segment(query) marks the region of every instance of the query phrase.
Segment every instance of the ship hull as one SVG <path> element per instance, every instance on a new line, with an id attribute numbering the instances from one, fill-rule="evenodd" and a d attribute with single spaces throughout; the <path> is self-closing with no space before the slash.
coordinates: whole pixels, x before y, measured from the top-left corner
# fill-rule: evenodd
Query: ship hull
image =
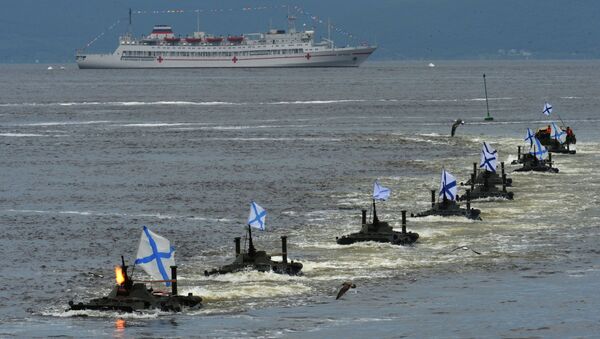
<path id="1" fill-rule="evenodd" d="M 264 68 L 287 67 L 357 67 L 365 61 L 374 51 L 375 47 L 366 47 L 364 48 L 344 48 L 297 55 L 282 56 L 214 57 L 199 58 L 187 57 L 150 57 L 128 58 L 121 57 L 118 52 L 111 54 L 77 54 L 77 62 L 80 69 L 133 69 L 164 68 L 168 69 L 177 68 Z"/>

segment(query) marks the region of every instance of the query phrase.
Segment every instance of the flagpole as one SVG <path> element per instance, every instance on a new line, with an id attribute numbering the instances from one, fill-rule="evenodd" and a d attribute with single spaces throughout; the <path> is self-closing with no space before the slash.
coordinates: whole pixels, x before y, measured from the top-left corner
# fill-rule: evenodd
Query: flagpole
<path id="1" fill-rule="evenodd" d="M 563 127 L 566 127 L 566 125 L 558 113 L 556 113 L 556 114 L 563 125 Z"/>

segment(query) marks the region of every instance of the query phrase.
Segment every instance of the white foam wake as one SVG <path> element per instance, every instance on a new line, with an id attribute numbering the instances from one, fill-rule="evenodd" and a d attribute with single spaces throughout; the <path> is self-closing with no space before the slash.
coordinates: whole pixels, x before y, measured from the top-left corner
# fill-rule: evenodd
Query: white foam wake
<path id="1" fill-rule="evenodd" d="M 154 105 L 159 106 L 209 106 L 232 105 L 306 105 L 329 104 L 360 102 L 397 102 L 397 99 L 329 99 L 327 100 L 302 100 L 286 101 L 264 102 L 239 102 L 217 101 L 182 101 L 184 100 L 172 101 L 163 100 L 155 101 L 92 101 L 70 102 L 45 102 L 37 103 L 33 102 L 17 103 L 1 103 L 0 107 L 48 107 L 57 106 L 61 107 L 80 106 L 150 106 Z"/>
<path id="2" fill-rule="evenodd" d="M 277 105 L 294 104 L 327 104 L 340 103 L 361 102 L 365 102 L 368 100 L 362 99 L 340 99 L 338 100 L 318 100 L 300 101 L 302 100 L 294 101 L 282 101 L 278 102 L 266 103 L 267 104 Z"/>
<path id="3" fill-rule="evenodd" d="M 81 102 L 61 102 L 39 103 L 10 103 L 0 104 L 0 107 L 45 107 L 60 106 L 64 107 L 77 106 L 137 106 L 160 105 L 189 106 L 207 106 L 230 105 L 242 105 L 246 103 L 241 103 L 217 101 L 196 102 L 192 101 L 147 101 L 149 102 L 141 101 L 110 101 L 106 102 L 94 101 L 88 102 L 85 101 Z"/>
<path id="4" fill-rule="evenodd" d="M 180 219 L 221 222 L 229 222 L 233 220 L 222 218 L 223 219 L 197 216 L 186 216 L 170 215 L 158 213 L 152 214 L 135 214 L 123 213 L 109 212 L 87 211 L 74 211 L 70 210 L 62 211 L 34 210 L 28 209 L 8 209 L 3 212 L 30 214 L 49 214 L 70 215 L 93 216 L 107 216 L 122 217 L 145 218 L 153 218 L 161 220 Z"/>
<path id="5" fill-rule="evenodd" d="M 48 135 L 37 134 L 23 133 L 0 133 L 0 136 L 3 137 L 43 137 Z"/>

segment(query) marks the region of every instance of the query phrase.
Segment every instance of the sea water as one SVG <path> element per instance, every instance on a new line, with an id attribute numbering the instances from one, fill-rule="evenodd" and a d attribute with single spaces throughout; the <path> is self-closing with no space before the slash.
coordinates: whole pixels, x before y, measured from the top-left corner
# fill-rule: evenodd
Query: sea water
<path id="1" fill-rule="evenodd" d="M 600 174 L 599 61 L 438 61 L 434 69 L 421 62 L 372 62 L 355 69 L 79 70 L 73 65 L 50 71 L 39 65 L 0 66 L 4 80 L 0 86 L 0 337 L 61 336 L 88 337 L 370 337 L 546 337 L 592 336 L 600 331 L 598 284 L 600 273 Z M 422 235 L 416 245 L 404 247 L 370 243 L 338 246 L 334 237 L 360 230 L 360 209 L 369 208 L 373 180 L 393 190 L 389 200 L 378 204 L 378 217 L 399 229 L 402 209 L 413 213 L 428 209 L 431 189 L 437 188 L 442 167 L 466 182 L 485 140 L 497 149 L 513 182 L 514 201 L 490 200 L 471 204 L 482 211 L 483 221 L 433 217 L 408 220 L 408 229 Z M 88 311 L 66 312 L 68 300 L 83 301 L 106 295 L 114 284 L 113 269 L 122 254 L 130 264 L 134 259 L 143 224 L 169 239 L 176 248 L 180 292 L 202 295 L 204 308 L 177 314 L 154 312 L 123 314 Z M 267 231 L 253 233 L 256 248 L 280 253 L 280 235 L 288 235 L 288 258 L 304 263 L 302 277 L 250 272 L 204 277 L 203 272 L 233 260 L 235 236 L 242 236 L 251 199 L 267 209 Z M 553 155 L 559 174 L 513 173 L 510 164 L 528 128 L 546 127 L 549 119 L 540 112 L 546 100 L 555 107 L 550 118 L 574 129 L 578 139 L 576 155 Z M 348 279 L 358 286 L 336 302 L 338 289 Z M 486 111 L 482 73 L 486 73 L 491 121 L 483 121 Z M 448 137 L 453 120 L 465 119 L 454 138 Z M 479 252 L 453 250 L 463 244 Z M 139 268 L 133 277 L 144 278 Z"/>

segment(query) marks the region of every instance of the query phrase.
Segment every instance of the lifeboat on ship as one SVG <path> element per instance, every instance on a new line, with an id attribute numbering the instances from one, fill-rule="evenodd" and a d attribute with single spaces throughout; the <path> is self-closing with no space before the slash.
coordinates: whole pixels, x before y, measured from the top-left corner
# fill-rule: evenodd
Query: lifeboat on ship
<path id="1" fill-rule="evenodd" d="M 170 43 L 176 43 L 180 42 L 181 39 L 178 37 L 165 37 L 164 40 L 165 42 Z"/>
<path id="2" fill-rule="evenodd" d="M 188 43 L 195 44 L 202 42 L 202 39 L 201 38 L 188 37 L 184 40 Z"/>
<path id="3" fill-rule="evenodd" d="M 221 37 L 207 37 L 206 40 L 207 43 L 219 43 L 223 41 L 223 38 Z"/>
<path id="4" fill-rule="evenodd" d="M 231 43 L 241 43 L 244 39 L 244 37 L 242 36 L 228 36 L 227 40 Z"/>

